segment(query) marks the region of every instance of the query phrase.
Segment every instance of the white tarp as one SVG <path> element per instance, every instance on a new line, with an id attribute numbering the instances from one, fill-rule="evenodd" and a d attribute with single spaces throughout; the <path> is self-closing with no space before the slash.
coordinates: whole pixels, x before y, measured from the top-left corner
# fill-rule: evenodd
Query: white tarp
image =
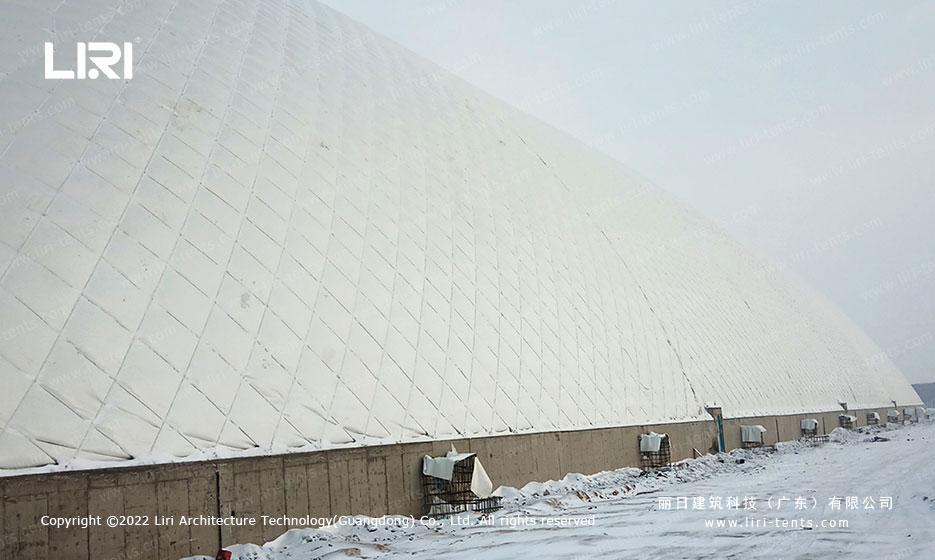
<path id="1" fill-rule="evenodd" d="M 762 434 L 766 433 L 767 431 L 765 427 L 761 425 L 741 425 L 741 437 L 743 443 L 762 443 Z"/>
<path id="2" fill-rule="evenodd" d="M 868 419 L 874 419 L 879 421 L 880 420 L 880 416 L 879 413 L 875 412 L 870 412 L 872 413 L 868 413 Z"/>
<path id="3" fill-rule="evenodd" d="M 645 434 L 639 435 L 640 452 L 658 452 L 660 449 L 662 440 L 668 435 L 652 432 Z"/>
<path id="4" fill-rule="evenodd" d="M 451 480 L 455 464 L 474 455 L 471 453 L 458 453 L 455 451 L 450 451 L 443 457 L 435 457 L 425 456 L 423 460 L 423 474 L 446 480 Z"/>
<path id="5" fill-rule="evenodd" d="M 844 419 L 849 422 L 856 422 L 857 418 L 853 415 L 841 414 L 838 418 Z"/>
<path id="6" fill-rule="evenodd" d="M 490 496 L 493 490 L 493 484 L 478 458 L 472 453 L 458 453 L 454 449 L 442 457 L 436 457 L 424 456 L 423 461 L 423 474 L 446 480 L 451 480 L 455 464 L 470 457 L 475 456 L 471 485 L 472 492 L 480 498 L 486 498 Z"/>
<path id="7" fill-rule="evenodd" d="M 924 407 L 917 407 L 916 410 L 916 416 L 920 418 L 924 417 L 926 414 L 926 410 L 928 410 Z"/>
<path id="8" fill-rule="evenodd" d="M 818 422 L 816 419 L 809 418 L 805 419 L 802 419 L 800 424 L 802 430 L 816 430 L 818 426 Z"/>
<path id="9" fill-rule="evenodd" d="M 889 410 L 887 413 L 887 417 L 890 418 L 898 418 L 900 413 L 896 410 Z"/>
<path id="10" fill-rule="evenodd" d="M 905 417 L 913 417 L 915 414 L 915 409 L 911 408 L 907 409 L 904 409 L 903 413 Z"/>
<path id="11" fill-rule="evenodd" d="M 480 498 L 487 498 L 493 493 L 493 484 L 482 465 L 479 459 L 475 457 L 473 474 L 472 476 L 471 489 L 474 494 Z"/>

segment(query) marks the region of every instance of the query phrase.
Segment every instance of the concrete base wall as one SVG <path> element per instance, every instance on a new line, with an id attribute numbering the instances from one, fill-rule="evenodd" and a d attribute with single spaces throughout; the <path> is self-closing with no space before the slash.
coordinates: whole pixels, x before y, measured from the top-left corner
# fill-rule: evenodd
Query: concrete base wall
<path id="1" fill-rule="evenodd" d="M 477 453 L 495 484 L 520 487 L 529 482 L 561 478 L 570 471 L 588 474 L 639 464 L 637 435 L 650 431 L 669 433 L 673 461 L 692 457 L 695 449 L 703 453 L 715 451 L 716 431 L 713 421 L 692 422 L 475 438 L 462 440 L 402 444 L 205 462 L 117 468 L 0 478 L 0 559 L 104 560 L 109 559 L 175 559 L 196 554 L 214 555 L 222 544 L 270 541 L 291 527 L 259 524 L 260 516 L 322 517 L 359 514 L 378 516 L 387 513 L 421 516 L 421 457 L 445 453 L 453 443 L 461 451 Z M 765 444 L 799 438 L 801 418 L 819 419 L 819 433 L 830 433 L 838 424 L 839 411 L 823 413 L 724 420 L 725 444 L 729 450 L 740 446 L 740 424 L 761 424 L 766 427 Z M 182 516 L 256 517 L 258 525 L 233 527 L 157 525 L 162 519 Z M 103 526 L 56 528 L 41 523 L 44 515 L 60 517 L 102 516 Z M 108 527 L 105 520 L 109 516 L 143 516 L 148 525 Z M 851 411 L 858 418 L 857 426 L 865 426 L 867 410 Z M 887 408 L 875 409 L 885 421 Z"/>

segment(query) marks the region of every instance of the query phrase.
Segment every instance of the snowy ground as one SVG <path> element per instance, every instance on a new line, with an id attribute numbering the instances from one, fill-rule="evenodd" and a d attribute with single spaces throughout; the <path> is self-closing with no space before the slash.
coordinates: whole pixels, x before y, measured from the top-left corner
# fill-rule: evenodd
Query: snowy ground
<path id="1" fill-rule="evenodd" d="M 265 546 L 243 545 L 229 546 L 235 560 L 275 560 L 349 557 L 376 558 L 398 557 L 443 559 L 588 558 L 769 558 L 848 558 L 935 559 L 935 422 L 920 425 L 858 433 L 836 430 L 830 442 L 816 447 L 801 441 L 781 444 L 775 453 L 743 450 L 681 462 L 680 467 L 664 473 L 640 476 L 636 469 L 624 469 L 592 476 L 570 475 L 560 482 L 533 483 L 520 490 L 502 488 L 506 508 L 485 522 L 474 516 L 434 527 L 408 517 L 341 518 L 338 524 L 321 529 L 292 530 Z M 727 510 L 728 500 L 736 498 L 740 505 Z M 743 507 L 754 499 L 755 511 Z M 892 498 L 892 508 L 886 508 L 885 498 Z M 840 509 L 835 509 L 834 498 L 840 498 Z M 668 498 L 672 509 L 663 509 Z M 720 497 L 722 509 L 715 507 Z"/>

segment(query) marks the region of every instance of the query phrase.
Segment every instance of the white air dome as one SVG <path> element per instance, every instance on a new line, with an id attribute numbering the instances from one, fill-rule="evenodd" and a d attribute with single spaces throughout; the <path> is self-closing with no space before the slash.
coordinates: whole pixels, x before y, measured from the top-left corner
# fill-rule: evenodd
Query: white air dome
<path id="1" fill-rule="evenodd" d="M 0 399 L 0 468 L 23 468 L 73 460 L 171 459 L 210 449 L 275 451 L 505 433 L 561 430 L 707 418 L 703 405 L 717 403 L 729 417 L 837 410 L 843 400 L 852 410 L 918 402 L 918 397 L 889 360 L 840 313 L 620 164 L 479 91 L 331 9 L 312 2 L 56 2 L 4 6 L 0 47 L 7 56 L 0 60 Z M 57 69 L 74 67 L 76 41 L 133 43 L 133 79 L 45 80 L 42 42 L 54 41 Z"/>

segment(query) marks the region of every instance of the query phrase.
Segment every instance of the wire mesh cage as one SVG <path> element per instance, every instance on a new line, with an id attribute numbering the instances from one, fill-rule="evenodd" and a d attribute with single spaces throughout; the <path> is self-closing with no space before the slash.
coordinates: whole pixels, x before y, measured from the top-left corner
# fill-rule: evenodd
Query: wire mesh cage
<path id="1" fill-rule="evenodd" d="M 823 437 L 818 435 L 819 427 L 821 424 L 818 419 L 812 418 L 805 418 L 800 421 L 800 426 L 802 437 L 814 443 L 821 442 Z"/>
<path id="2" fill-rule="evenodd" d="M 652 470 L 667 467 L 671 465 L 671 454 L 669 436 L 665 435 L 660 439 L 659 451 L 641 451 L 641 466 L 642 470 Z M 638 437 L 638 444 L 640 443 Z"/>
<path id="3" fill-rule="evenodd" d="M 740 430 L 741 448 L 759 448 L 766 447 L 764 443 L 764 436 L 767 432 L 767 429 L 761 425 L 741 425 Z"/>
<path id="4" fill-rule="evenodd" d="M 454 466 L 451 480 L 447 480 L 428 475 L 422 474 L 423 506 L 426 515 L 435 518 L 443 517 L 466 512 L 476 512 L 486 514 L 501 509 L 501 497 L 493 496 L 486 498 L 480 498 L 472 492 L 471 486 L 474 470 L 474 455 L 457 462 Z"/>

